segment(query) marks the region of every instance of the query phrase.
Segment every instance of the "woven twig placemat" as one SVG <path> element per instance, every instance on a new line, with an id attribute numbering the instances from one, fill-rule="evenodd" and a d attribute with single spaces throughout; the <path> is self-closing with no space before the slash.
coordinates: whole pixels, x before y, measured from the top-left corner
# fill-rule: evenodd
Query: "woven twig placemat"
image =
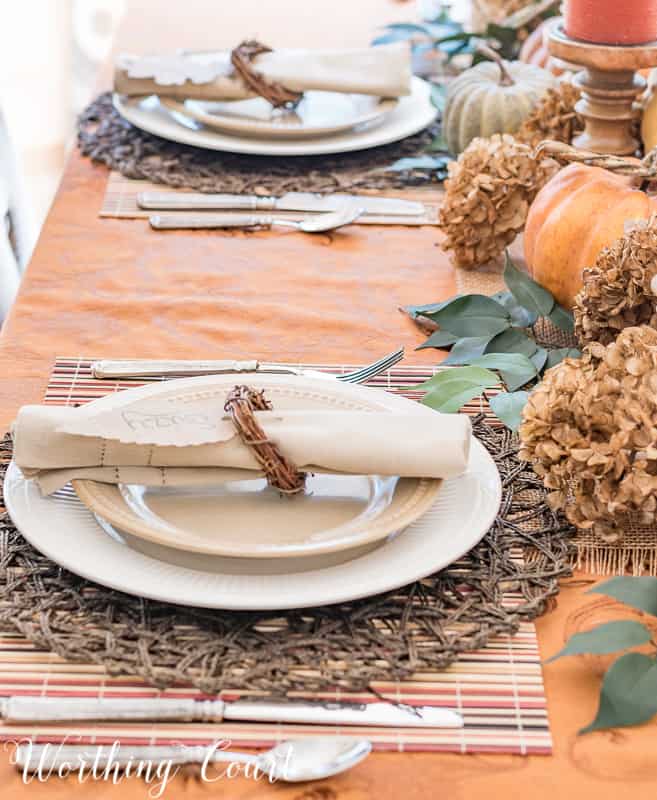
<path id="1" fill-rule="evenodd" d="M 180 188 L 185 187 L 196 191 L 279 195 L 289 191 L 308 191 L 324 193 L 365 189 L 386 189 L 428 184 L 435 180 L 435 170 L 422 172 L 392 171 L 387 169 L 396 159 L 418 155 L 424 152 L 438 133 L 437 126 L 432 126 L 415 135 L 389 145 L 343 154 L 306 157 L 278 157 L 243 155 L 207 150 L 166 140 L 138 129 L 122 117 L 113 107 L 110 92 L 99 96 L 81 115 L 78 122 L 78 144 L 82 154 L 119 172 L 126 177 Z"/>
<path id="2" fill-rule="evenodd" d="M 504 493 L 499 515 L 484 540 L 465 557 L 443 571 L 405 588 L 362 600 L 327 607 L 281 612 L 222 612 L 186 608 L 137 598 L 98 586 L 60 568 L 30 547 L 5 515 L 0 524 L 0 623 L 11 623 L 29 639 L 70 660 L 100 663 L 111 673 L 139 675 L 158 687 L 185 680 L 204 691 L 215 692 L 225 688 L 259 690 L 280 693 L 292 690 L 316 691 L 336 686 L 349 690 L 364 690 L 375 680 L 403 680 L 418 672 L 438 669 L 452 663 L 459 654 L 483 647 L 492 636 L 514 633 L 522 622 L 540 615 L 558 590 L 558 579 L 569 573 L 571 527 L 547 508 L 542 484 L 529 467 L 516 458 L 517 445 L 506 428 L 493 428 L 476 416 L 474 431 L 493 457 L 501 473 Z M 69 384 L 48 395 L 52 403 L 84 403 L 86 389 L 95 388 L 94 397 L 132 384 L 93 381 L 89 361 L 78 360 L 69 366 Z M 409 369 L 403 371 L 405 386 L 409 385 Z"/>

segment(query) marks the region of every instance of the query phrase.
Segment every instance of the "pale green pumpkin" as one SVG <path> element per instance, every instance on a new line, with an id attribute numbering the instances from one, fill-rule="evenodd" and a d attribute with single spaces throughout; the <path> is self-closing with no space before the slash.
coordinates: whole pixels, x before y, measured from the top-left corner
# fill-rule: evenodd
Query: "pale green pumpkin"
<path id="1" fill-rule="evenodd" d="M 534 65 L 514 61 L 508 62 L 499 62 L 485 61 L 467 70 L 454 80 L 449 86 L 443 118 L 443 132 L 449 148 L 454 155 L 461 153 L 475 137 L 489 137 L 497 133 L 515 133 L 548 88 L 556 86 L 556 79 L 550 72 Z"/>

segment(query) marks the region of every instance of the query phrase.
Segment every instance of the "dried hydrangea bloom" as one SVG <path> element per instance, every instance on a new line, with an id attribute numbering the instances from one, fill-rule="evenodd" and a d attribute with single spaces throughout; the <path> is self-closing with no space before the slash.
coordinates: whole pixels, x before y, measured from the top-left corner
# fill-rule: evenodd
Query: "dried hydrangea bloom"
<path id="1" fill-rule="evenodd" d="M 523 123 L 515 136 L 519 141 L 534 147 L 544 140 L 558 141 L 570 144 L 575 134 L 583 129 L 582 119 L 575 110 L 575 106 L 581 95 L 580 89 L 564 79 L 556 88 L 549 88 L 542 99 Z"/>
<path id="2" fill-rule="evenodd" d="M 471 269 L 487 264 L 498 258 L 524 227 L 529 207 L 535 196 L 556 169 L 555 162 L 542 158 L 536 159 L 531 148 L 507 134 L 497 134 L 490 138 L 475 138 L 455 162 L 450 163 L 448 179 L 445 184 L 445 195 L 440 214 L 439 225 L 446 235 L 442 249 L 453 251 L 455 263 L 462 268 Z"/>
<path id="3" fill-rule="evenodd" d="M 600 253 L 593 268 L 584 271 L 584 285 L 577 297 L 574 311 L 576 336 L 584 343 L 596 341 L 605 344 L 612 342 L 625 327 L 646 324 L 657 328 L 656 296 L 650 285 L 657 274 L 657 216 L 646 222 L 638 222 L 621 238 Z"/>
<path id="4" fill-rule="evenodd" d="M 653 524 L 657 518 L 657 330 L 647 326 L 625 328 L 607 347 L 595 342 L 586 346 L 581 359 L 567 359 L 547 372 L 543 380 L 529 397 L 519 432 L 522 444 L 520 457 L 530 462 L 550 492 L 548 500 L 552 508 L 564 511 L 570 522 L 582 529 L 592 529 L 606 541 L 619 541 L 629 514 L 641 524 Z"/>

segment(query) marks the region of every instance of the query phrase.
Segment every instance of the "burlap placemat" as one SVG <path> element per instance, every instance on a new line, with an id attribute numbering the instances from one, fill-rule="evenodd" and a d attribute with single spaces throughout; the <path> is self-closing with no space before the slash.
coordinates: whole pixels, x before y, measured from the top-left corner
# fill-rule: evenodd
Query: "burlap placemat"
<path id="1" fill-rule="evenodd" d="M 110 92 L 99 96 L 81 115 L 78 121 L 78 144 L 82 154 L 119 172 L 124 176 L 180 188 L 185 187 L 196 191 L 279 195 L 289 191 L 309 191 L 321 193 L 427 185 L 441 177 L 434 171 L 392 171 L 388 169 L 399 158 L 421 155 L 437 135 L 438 127 L 434 125 L 415 135 L 389 145 L 344 154 L 307 157 L 280 157 L 241 155 L 203 149 L 166 140 L 138 129 L 122 117 L 113 107 Z"/>
<path id="2" fill-rule="evenodd" d="M 27 544 L 6 513 L 0 518 L 0 624 L 14 626 L 29 639 L 67 659 L 102 664 L 110 673 L 138 675 L 160 688 L 183 680 L 206 692 L 216 692 L 224 688 L 263 690 L 278 694 L 294 690 L 314 691 L 337 686 L 350 690 L 364 690 L 377 680 L 402 680 L 422 671 L 441 669 L 463 653 L 483 647 L 491 636 L 516 632 L 520 623 L 542 614 L 558 590 L 558 580 L 570 573 L 572 528 L 546 506 L 543 485 L 528 465 L 517 460 L 517 444 L 507 429 L 489 427 L 480 416 L 473 421 L 475 433 L 493 457 L 502 477 L 503 500 L 496 520 L 481 543 L 449 568 L 405 588 L 361 600 L 326 607 L 278 612 L 229 612 L 183 607 L 139 598 L 99 586 L 61 568 Z M 7 438 L 1 446 L 6 460 L 11 456 L 11 442 Z"/>

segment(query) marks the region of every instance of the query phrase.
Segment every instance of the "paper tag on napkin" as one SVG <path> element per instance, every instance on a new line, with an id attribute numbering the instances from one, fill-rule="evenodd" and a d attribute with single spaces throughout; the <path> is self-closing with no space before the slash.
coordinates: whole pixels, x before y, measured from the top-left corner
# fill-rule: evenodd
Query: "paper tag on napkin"
<path id="1" fill-rule="evenodd" d="M 189 402 L 174 402 L 169 396 L 121 404 L 93 415 L 79 415 L 57 428 L 57 432 L 90 437 L 98 437 L 127 444 L 135 444 L 180 447 L 229 441 L 237 435 L 234 425 L 226 415 L 223 408 L 224 398 L 201 399 Z"/>

